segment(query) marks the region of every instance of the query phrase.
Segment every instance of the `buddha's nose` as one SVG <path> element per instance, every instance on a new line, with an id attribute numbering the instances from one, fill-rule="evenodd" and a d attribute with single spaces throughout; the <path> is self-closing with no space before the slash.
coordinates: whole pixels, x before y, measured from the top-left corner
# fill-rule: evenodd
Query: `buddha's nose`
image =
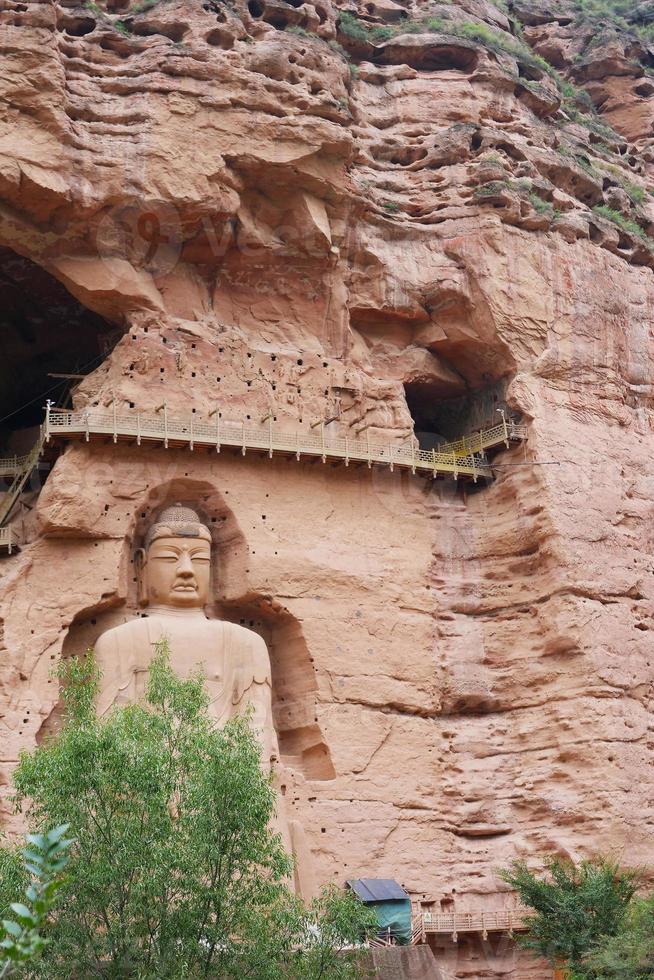
<path id="1" fill-rule="evenodd" d="M 177 575 L 184 578 L 189 578 L 194 576 L 194 570 L 189 554 L 185 554 L 180 557 L 177 568 Z"/>

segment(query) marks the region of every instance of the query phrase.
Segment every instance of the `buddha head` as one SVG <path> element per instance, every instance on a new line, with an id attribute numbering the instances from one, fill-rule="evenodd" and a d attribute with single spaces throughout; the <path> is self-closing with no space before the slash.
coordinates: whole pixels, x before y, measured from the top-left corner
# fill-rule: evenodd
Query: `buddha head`
<path id="1" fill-rule="evenodd" d="M 204 607 L 209 596 L 211 553 L 211 534 L 195 511 L 180 504 L 176 504 L 165 509 L 148 530 L 143 547 L 137 552 L 136 559 L 139 588 L 139 601 L 141 605 L 167 606 L 179 609 Z"/>

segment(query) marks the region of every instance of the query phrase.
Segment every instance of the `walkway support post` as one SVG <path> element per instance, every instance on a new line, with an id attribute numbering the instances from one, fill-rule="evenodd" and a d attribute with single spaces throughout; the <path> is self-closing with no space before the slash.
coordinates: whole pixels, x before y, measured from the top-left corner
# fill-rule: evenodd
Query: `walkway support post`
<path id="1" fill-rule="evenodd" d="M 221 448 L 220 441 L 220 413 L 217 404 L 214 409 L 209 413 L 209 418 L 213 417 L 213 415 L 216 415 L 216 433 L 215 437 L 216 447 L 216 452 L 219 453 Z"/>
<path id="2" fill-rule="evenodd" d="M 44 437 L 45 441 L 50 442 L 50 417 L 52 402 L 49 398 L 46 402 L 46 413 L 44 427 Z"/>
<path id="3" fill-rule="evenodd" d="M 164 448 L 167 449 L 168 447 L 168 429 L 167 406 L 167 402 L 165 401 L 154 410 L 157 412 L 163 410 L 164 416 Z"/>

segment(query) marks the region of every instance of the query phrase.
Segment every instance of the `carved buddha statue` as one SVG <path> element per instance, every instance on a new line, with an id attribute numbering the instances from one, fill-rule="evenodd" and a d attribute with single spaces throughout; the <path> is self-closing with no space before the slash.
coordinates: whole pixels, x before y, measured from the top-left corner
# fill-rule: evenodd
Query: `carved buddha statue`
<path id="1" fill-rule="evenodd" d="M 147 607 L 147 615 L 107 631 L 97 641 L 95 651 L 102 675 L 98 712 L 103 715 L 113 704 L 136 701 L 144 695 L 155 643 L 165 637 L 169 643 L 171 667 L 179 676 L 186 677 L 201 667 L 210 696 L 210 713 L 220 725 L 243 712 L 250 705 L 254 708 L 253 725 L 261 741 L 264 764 L 270 766 L 279 755 L 271 710 L 271 668 L 266 644 L 259 635 L 239 625 L 207 618 L 203 610 L 209 598 L 211 558 L 211 534 L 194 510 L 176 504 L 163 511 L 147 533 L 143 548 L 137 552 L 136 559 L 140 605 Z"/>
<path id="2" fill-rule="evenodd" d="M 253 707 L 252 724 L 262 746 L 262 764 L 274 772 L 279 758 L 278 742 L 272 718 L 271 666 L 266 644 L 259 635 L 239 625 L 207 618 L 203 610 L 209 599 L 211 559 L 211 534 L 194 510 L 178 504 L 164 510 L 147 533 L 143 547 L 136 554 L 139 603 L 148 610 L 145 616 L 111 629 L 100 636 L 95 645 L 96 658 L 102 674 L 98 713 L 103 715 L 112 705 L 139 700 L 144 695 L 155 643 L 164 638 L 169 642 L 171 668 L 184 679 L 201 667 L 210 697 L 209 712 L 219 725 Z M 278 810 L 272 827 L 281 834 L 287 848 L 295 857 L 295 888 L 306 898 L 316 893 L 312 859 L 303 828 L 298 821 L 287 819 L 282 798 L 278 795 Z"/>

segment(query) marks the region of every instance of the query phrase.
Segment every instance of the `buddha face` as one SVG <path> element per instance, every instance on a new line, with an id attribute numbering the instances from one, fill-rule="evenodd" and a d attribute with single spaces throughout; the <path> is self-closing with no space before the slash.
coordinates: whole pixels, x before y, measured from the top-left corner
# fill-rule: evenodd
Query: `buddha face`
<path id="1" fill-rule="evenodd" d="M 181 608 L 203 607 L 207 602 L 209 591 L 211 552 L 211 543 L 206 536 L 177 536 L 171 531 L 170 535 L 162 534 L 154 539 L 148 547 L 142 570 L 143 590 L 148 604 Z"/>

